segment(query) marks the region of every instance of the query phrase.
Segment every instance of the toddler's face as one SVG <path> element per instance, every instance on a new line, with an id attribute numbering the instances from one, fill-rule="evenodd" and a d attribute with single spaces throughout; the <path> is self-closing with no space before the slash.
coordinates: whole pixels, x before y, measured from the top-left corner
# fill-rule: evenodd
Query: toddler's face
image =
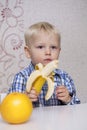
<path id="1" fill-rule="evenodd" d="M 38 63 L 43 63 L 41 64 L 45 65 L 51 61 L 59 58 L 60 48 L 60 46 L 58 42 L 59 40 L 58 41 L 58 36 L 53 33 L 48 34 L 47 32 L 41 31 L 39 34 L 35 35 L 34 39 L 31 41 L 29 48 L 29 54 L 33 64 L 36 65 Z"/>

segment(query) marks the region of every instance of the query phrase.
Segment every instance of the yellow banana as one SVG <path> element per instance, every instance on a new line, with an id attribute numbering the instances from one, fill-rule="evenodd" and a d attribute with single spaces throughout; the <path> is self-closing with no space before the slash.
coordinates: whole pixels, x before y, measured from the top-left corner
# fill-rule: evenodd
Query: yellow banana
<path id="1" fill-rule="evenodd" d="M 34 88 L 38 94 L 40 93 L 43 86 L 46 81 L 47 81 L 48 85 L 48 88 L 45 98 L 47 100 L 51 97 L 54 91 L 54 82 L 53 82 L 51 74 L 52 74 L 53 70 L 58 68 L 58 60 L 55 60 L 49 63 L 44 67 L 41 63 L 37 64 L 35 68 L 37 69 L 33 72 L 32 72 L 27 81 L 26 87 L 26 91 L 29 92 L 33 86 Z"/>

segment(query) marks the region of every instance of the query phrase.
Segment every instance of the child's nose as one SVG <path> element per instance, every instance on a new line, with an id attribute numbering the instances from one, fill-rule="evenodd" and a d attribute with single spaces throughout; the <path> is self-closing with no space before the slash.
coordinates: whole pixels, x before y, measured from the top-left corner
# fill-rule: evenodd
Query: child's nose
<path id="1" fill-rule="evenodd" d="M 45 54 L 50 55 L 51 53 L 51 49 L 50 48 L 46 48 L 45 50 Z"/>

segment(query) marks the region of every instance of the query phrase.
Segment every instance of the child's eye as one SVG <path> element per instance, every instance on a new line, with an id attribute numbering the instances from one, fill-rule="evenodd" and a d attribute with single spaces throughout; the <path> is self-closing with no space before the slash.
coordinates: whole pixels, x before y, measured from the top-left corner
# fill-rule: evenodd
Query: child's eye
<path id="1" fill-rule="evenodd" d="M 37 48 L 42 49 L 44 47 L 42 46 L 37 46 Z"/>
<path id="2" fill-rule="evenodd" d="M 57 49 L 57 46 L 51 46 L 52 49 Z"/>

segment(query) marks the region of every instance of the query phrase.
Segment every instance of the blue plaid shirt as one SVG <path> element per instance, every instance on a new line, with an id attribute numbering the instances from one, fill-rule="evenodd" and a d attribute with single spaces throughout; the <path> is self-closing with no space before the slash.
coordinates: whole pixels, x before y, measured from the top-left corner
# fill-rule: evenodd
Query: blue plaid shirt
<path id="1" fill-rule="evenodd" d="M 80 102 L 80 101 L 76 96 L 76 91 L 74 83 L 72 79 L 65 71 L 58 69 L 57 69 L 53 72 L 55 73 L 54 78 L 54 90 L 56 89 L 56 87 L 63 85 L 67 88 L 70 94 L 70 95 L 72 98 L 70 102 L 68 104 L 72 105 L 75 104 L 79 104 Z M 19 92 L 24 93 L 26 90 L 26 84 L 27 80 L 31 73 L 35 70 L 33 65 L 32 64 L 31 62 L 28 67 L 23 70 L 15 75 L 13 82 L 11 86 L 8 91 L 10 91 L 7 93 L 15 92 Z M 44 106 L 52 106 L 61 105 L 65 105 L 65 103 L 61 101 L 56 98 L 55 91 L 54 91 L 54 92 L 50 99 L 46 101 L 45 98 L 46 93 L 48 88 L 47 83 L 45 83 L 40 94 L 38 98 L 38 101 L 34 102 L 33 103 L 34 107 L 41 106 L 39 105 Z"/>

